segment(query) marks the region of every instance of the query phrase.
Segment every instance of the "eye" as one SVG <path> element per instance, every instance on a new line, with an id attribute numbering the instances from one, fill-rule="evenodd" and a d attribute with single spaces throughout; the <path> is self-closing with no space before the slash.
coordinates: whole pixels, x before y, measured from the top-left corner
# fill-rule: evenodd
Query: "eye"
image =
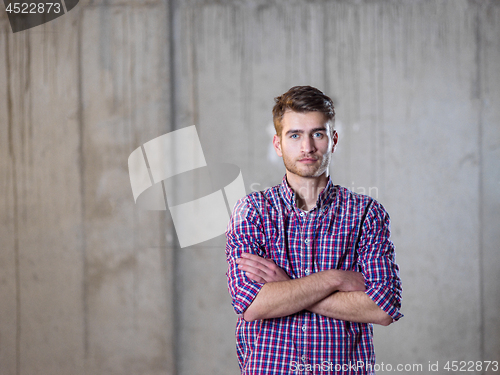
<path id="1" fill-rule="evenodd" d="M 293 134 L 289 137 L 293 139 L 294 139 L 298 138 L 298 134 Z"/>
<path id="2" fill-rule="evenodd" d="M 323 133 L 319 132 L 315 132 L 317 133 L 314 133 L 314 136 L 317 138 L 321 138 L 323 137 Z"/>

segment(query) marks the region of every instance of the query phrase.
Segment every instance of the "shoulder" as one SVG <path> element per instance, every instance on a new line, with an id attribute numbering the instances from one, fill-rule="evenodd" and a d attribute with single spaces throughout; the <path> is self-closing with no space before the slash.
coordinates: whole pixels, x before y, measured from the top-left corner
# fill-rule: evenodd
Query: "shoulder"
<path id="1" fill-rule="evenodd" d="M 360 215 L 367 217 L 388 217 L 388 214 L 382 204 L 372 197 L 367 195 L 354 192 L 344 187 L 337 185 L 337 198 L 342 209 L 349 213 Z"/>
<path id="2" fill-rule="evenodd" d="M 275 206 L 278 198 L 280 185 L 277 185 L 262 191 L 255 191 L 245 196 L 237 201 L 232 212 L 232 220 L 238 220 L 249 219 L 253 220 L 262 216 L 263 212 L 267 212 L 270 206 Z"/>

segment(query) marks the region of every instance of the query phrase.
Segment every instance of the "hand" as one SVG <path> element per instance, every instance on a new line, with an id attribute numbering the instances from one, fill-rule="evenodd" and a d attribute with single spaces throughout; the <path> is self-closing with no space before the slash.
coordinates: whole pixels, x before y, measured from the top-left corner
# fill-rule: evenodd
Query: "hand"
<path id="1" fill-rule="evenodd" d="M 273 260 L 264 258 L 250 253 L 242 253 L 241 258 L 236 259 L 236 263 L 238 263 L 238 268 L 243 271 L 245 271 L 245 275 L 254 281 L 261 283 L 290 280 L 290 278 L 284 270 L 275 264 Z"/>
<path id="2" fill-rule="evenodd" d="M 336 270 L 336 274 L 340 281 L 339 284 L 338 291 L 347 292 L 361 291 L 365 291 L 366 287 L 365 286 L 365 281 L 363 276 L 361 272 L 352 271 Z"/>

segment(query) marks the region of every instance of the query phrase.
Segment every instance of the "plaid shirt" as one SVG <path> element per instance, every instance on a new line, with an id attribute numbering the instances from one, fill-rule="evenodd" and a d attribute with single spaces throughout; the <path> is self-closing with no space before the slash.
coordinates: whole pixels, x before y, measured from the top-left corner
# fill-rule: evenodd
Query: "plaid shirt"
<path id="1" fill-rule="evenodd" d="M 357 194 L 339 186 L 334 186 L 329 177 L 327 185 L 318 197 L 315 208 L 306 213 L 295 206 L 295 193 L 290 189 L 285 176 L 282 184 L 263 191 L 250 194 L 237 202 L 226 232 L 227 242 L 226 247 L 228 287 L 235 312 L 239 315 L 236 328 L 236 347 L 241 373 L 248 375 L 285 374 L 374 374 L 375 357 L 372 340 L 373 328 L 371 324 L 357 323 L 330 318 L 304 310 L 288 316 L 247 322 L 241 316 L 255 298 L 263 285 L 246 277 L 243 271 L 239 270 L 235 261 L 244 252 L 252 253 L 275 261 L 292 279 L 306 277 L 312 273 L 330 269 L 362 271 L 367 288 L 365 293 L 394 320 L 400 319 L 401 289 L 398 266 L 395 262 L 394 244 L 390 241 L 389 217 L 382 205 L 368 196 Z"/>

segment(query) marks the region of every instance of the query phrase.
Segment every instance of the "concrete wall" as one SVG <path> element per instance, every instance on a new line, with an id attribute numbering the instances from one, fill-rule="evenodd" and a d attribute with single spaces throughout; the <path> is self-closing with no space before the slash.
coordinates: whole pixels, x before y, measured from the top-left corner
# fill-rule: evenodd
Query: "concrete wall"
<path id="1" fill-rule="evenodd" d="M 196 124 L 208 163 L 227 162 L 240 166 L 248 193 L 280 182 L 284 168 L 270 148 L 272 99 L 294 85 L 312 84 L 334 97 L 340 141 L 331 171 L 334 182 L 376 197 L 389 211 L 404 286 L 403 311 L 406 317 L 396 324 L 375 329 L 378 364 L 420 364 L 439 363 L 441 374 L 446 361 L 500 360 L 500 194 L 500 4 L 495 1 L 436 0 L 430 1 L 283 1 L 119 0 L 83 1 L 66 15 L 36 28 L 13 34 L 0 4 L 0 375 L 58 374 L 238 374 L 233 335 L 235 320 L 225 282 L 224 236 L 181 250 L 170 215 L 164 212 L 141 211 L 134 205 L 127 168 L 127 156 L 143 143 L 169 131 Z"/>

